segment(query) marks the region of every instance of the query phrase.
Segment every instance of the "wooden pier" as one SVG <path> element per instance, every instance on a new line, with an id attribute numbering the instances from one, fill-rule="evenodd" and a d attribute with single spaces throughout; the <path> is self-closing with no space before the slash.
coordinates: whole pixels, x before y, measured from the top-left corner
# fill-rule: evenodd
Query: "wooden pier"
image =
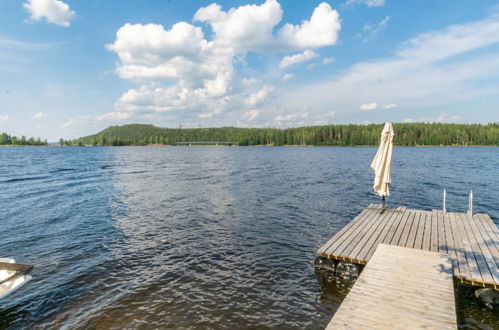
<path id="1" fill-rule="evenodd" d="M 499 290 L 499 230 L 490 217 L 484 213 L 473 214 L 448 212 L 444 214 L 441 210 L 427 211 L 413 210 L 402 207 L 395 209 L 388 209 L 381 213 L 381 205 L 371 205 L 365 209 L 317 251 L 320 255 L 337 260 L 348 261 L 359 264 L 367 264 L 380 244 L 384 244 L 446 254 L 452 262 L 454 278 L 461 282 L 477 286 L 491 287 Z M 412 277 L 409 273 L 407 280 L 408 284 L 412 281 Z"/>
<path id="2" fill-rule="evenodd" d="M 326 329 L 457 329 L 454 292 L 454 286 L 452 276 L 452 262 L 446 254 L 415 249 L 381 244 L 377 248 L 367 265 L 332 319 Z"/>

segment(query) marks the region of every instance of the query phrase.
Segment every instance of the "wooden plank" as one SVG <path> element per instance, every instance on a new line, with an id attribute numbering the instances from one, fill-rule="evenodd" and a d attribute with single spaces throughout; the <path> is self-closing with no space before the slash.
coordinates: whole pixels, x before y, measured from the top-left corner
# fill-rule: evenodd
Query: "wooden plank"
<path id="1" fill-rule="evenodd" d="M 479 221 L 477 224 L 484 235 L 484 237 L 486 240 L 487 244 L 492 251 L 494 251 L 493 255 L 499 257 L 499 238 L 494 233 L 494 227 L 497 231 L 497 228 L 490 217 L 485 214 L 477 214 L 475 215 Z M 498 264 L 499 266 L 499 261 Z"/>
<path id="2" fill-rule="evenodd" d="M 448 249 L 446 239 L 446 235 L 444 223 L 444 218 L 443 211 L 439 210 L 437 212 L 436 210 L 437 219 L 438 239 L 438 247 L 437 247 L 439 252 L 448 253 Z"/>
<path id="3" fill-rule="evenodd" d="M 349 328 L 349 322 L 353 322 L 353 327 L 370 328 L 398 328 L 402 329 L 413 328 L 457 329 L 452 274 L 452 264 L 447 256 L 439 253 L 418 250 L 380 244 L 355 284 L 328 325 L 327 329 Z M 407 280 L 410 276 L 412 285 L 407 285 Z M 396 268 L 384 269 L 386 264 Z"/>
<path id="4" fill-rule="evenodd" d="M 359 217 L 355 223 L 353 221 L 344 228 L 345 230 L 341 230 L 338 234 L 333 237 L 335 240 L 331 246 L 327 248 L 324 253 L 327 255 L 339 255 L 349 241 L 350 236 L 356 232 L 358 228 L 364 224 L 366 220 L 371 218 L 371 217 L 376 211 L 372 209 L 365 209 L 368 211 L 361 217 Z M 354 224 L 351 227 L 350 224 Z"/>
<path id="5" fill-rule="evenodd" d="M 416 238 L 417 230 L 419 224 L 420 216 L 421 215 L 420 212 L 414 211 L 413 210 L 414 216 L 414 218 L 411 226 L 409 230 L 409 234 L 406 242 L 405 247 L 410 247 L 410 248 L 414 247 L 414 243 Z"/>
<path id="6" fill-rule="evenodd" d="M 347 245 L 341 253 L 342 255 L 347 257 L 354 261 L 359 262 L 365 262 L 367 261 L 355 259 L 355 257 L 358 252 L 359 246 L 362 247 L 359 243 L 364 239 L 366 235 L 369 235 L 369 232 L 379 225 L 381 223 L 380 219 L 382 216 L 379 211 L 373 215 L 368 221 L 365 221 L 365 225 L 359 228 L 358 229 L 352 239 L 348 243 Z"/>
<path id="7" fill-rule="evenodd" d="M 386 210 L 383 214 L 378 221 L 380 223 L 372 233 L 369 238 L 361 248 L 357 254 L 355 258 L 361 260 L 370 260 L 367 257 L 370 250 L 374 248 L 375 251 L 377 244 L 381 239 L 381 235 L 383 231 L 388 230 L 387 227 L 391 226 L 393 219 L 401 212 L 391 211 Z M 352 253 L 355 254 L 355 252 Z"/>
<path id="8" fill-rule="evenodd" d="M 439 221 L 437 212 L 432 212 L 430 216 L 431 222 L 431 234 L 430 247 L 430 251 L 438 252 L 438 229 L 439 231 L 438 225 L 438 221 Z"/>
<path id="9" fill-rule="evenodd" d="M 489 236 L 483 232 L 483 229 L 480 223 L 481 219 L 474 216 L 473 217 L 467 216 L 469 224 L 471 228 L 471 233 L 474 234 L 481 253 L 486 262 L 489 269 L 494 282 L 494 287 L 499 290 L 499 269 L 498 264 L 499 258 L 499 254 L 496 254 L 496 257 L 494 257 L 494 249 L 491 249 L 489 240 Z"/>
<path id="10" fill-rule="evenodd" d="M 426 216 L 426 212 L 421 212 L 420 210 L 420 218 L 419 223 L 417 228 L 417 232 L 415 238 L 414 246 L 413 247 L 417 249 L 424 249 L 422 248 L 424 237 L 425 232 Z"/>
<path id="11" fill-rule="evenodd" d="M 409 217 L 410 213 L 411 212 L 407 211 L 405 212 L 404 212 L 396 230 L 393 236 L 390 241 L 384 243 L 391 245 L 400 245 L 399 243 L 405 227 Z"/>
<path id="12" fill-rule="evenodd" d="M 470 270 L 471 279 L 472 281 L 476 280 L 480 281 L 484 281 L 473 252 L 472 246 L 470 242 L 463 223 L 461 214 L 457 213 L 453 213 L 456 220 L 456 223 L 462 243 L 462 247 Z"/>
<path id="13" fill-rule="evenodd" d="M 450 228 L 454 242 L 454 247 L 456 254 L 457 262 L 459 265 L 459 277 L 465 278 L 471 280 L 472 278 L 469 267 L 463 247 L 463 244 L 461 239 L 461 235 L 458 229 L 456 222 L 455 214 L 451 212 L 452 213 L 448 213 Z"/>
<path id="14" fill-rule="evenodd" d="M 499 245 L 499 229 L 497 226 L 488 214 L 482 213 L 478 213 L 480 214 L 476 214 L 484 221 L 484 223 L 489 226 L 491 238 L 492 236 Z"/>
<path id="15" fill-rule="evenodd" d="M 390 244 L 390 243 L 394 237 L 397 232 L 398 229 L 401 225 L 401 221 L 403 220 L 405 212 L 405 207 L 404 210 L 398 214 L 396 219 L 392 225 L 389 231 L 386 235 L 382 242 L 384 244 Z"/>
<path id="16" fill-rule="evenodd" d="M 407 211 L 409 212 L 406 212 L 407 219 L 404 225 L 404 227 L 400 237 L 400 239 L 397 245 L 400 246 L 405 247 L 409 237 L 412 224 L 414 220 L 416 214 L 411 211 Z"/>
<path id="17" fill-rule="evenodd" d="M 398 223 L 400 219 L 403 215 L 403 212 L 394 212 L 394 213 L 388 221 L 383 229 L 379 234 L 376 240 L 372 243 L 367 251 L 367 253 L 364 257 L 364 259 L 369 260 L 375 252 L 379 244 L 383 242 L 385 238 L 389 233 L 391 231 L 395 231 L 397 223 Z"/>
<path id="18" fill-rule="evenodd" d="M 478 230 L 474 231 L 474 221 L 473 217 L 466 214 L 460 214 L 460 218 L 462 223 L 470 245 L 471 250 L 474 255 L 478 269 L 481 274 L 484 283 L 495 284 L 499 285 L 499 282 L 495 282 L 493 276 L 493 269 L 490 268 L 489 261 L 490 259 L 486 258 L 486 256 L 489 252 L 485 245 L 485 251 L 483 251 L 480 245 L 481 236 Z M 499 275 L 499 271 L 498 270 L 497 275 Z M 497 271 L 497 267 L 492 267 L 495 268 Z M 499 276 L 498 276 L 497 280 L 499 280 Z"/>
<path id="19" fill-rule="evenodd" d="M 369 212 L 373 211 L 367 208 L 362 210 L 360 214 L 359 214 L 351 221 L 332 237 L 329 241 L 324 244 L 318 249 L 317 253 L 321 254 L 323 253 L 337 241 L 339 237 L 340 237 L 347 231 L 356 223 Z"/>
<path id="20" fill-rule="evenodd" d="M 456 277 L 460 275 L 461 274 L 461 270 L 457 261 L 457 250 L 455 247 L 454 243 L 454 239 L 451 228 L 450 221 L 450 217 L 448 213 L 444 214 L 442 213 L 445 231 L 445 234 L 447 250 L 448 255 L 452 258 L 453 262 L 454 269 L 454 273 Z M 463 271 L 464 273 L 464 268 Z"/>

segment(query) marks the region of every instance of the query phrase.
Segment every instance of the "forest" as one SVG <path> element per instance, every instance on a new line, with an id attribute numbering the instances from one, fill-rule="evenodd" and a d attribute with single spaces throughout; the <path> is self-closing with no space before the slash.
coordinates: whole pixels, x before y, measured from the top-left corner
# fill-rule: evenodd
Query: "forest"
<path id="1" fill-rule="evenodd" d="M 47 140 L 43 140 L 43 141 L 39 138 L 36 139 L 32 137 L 28 138 L 25 136 L 21 136 L 20 138 L 15 136 L 12 136 L 6 133 L 0 133 L 0 145 L 26 146 L 44 146 L 48 145 Z"/>
<path id="2" fill-rule="evenodd" d="M 277 128 L 243 128 L 231 127 L 209 128 L 163 128 L 152 125 L 138 124 L 131 124 L 119 126 L 111 126 L 96 134 L 73 140 L 64 141 L 65 145 L 121 146 L 134 145 L 148 145 L 153 144 L 170 145 L 179 142 L 232 142 L 240 146 L 257 145 L 279 146 L 284 145 L 337 146 L 373 146 L 378 145 L 383 124 L 357 125 L 353 124 L 298 127 L 281 129 Z M 421 123 L 394 123 L 394 144 L 401 146 L 499 146 L 499 123 L 479 124 Z"/>

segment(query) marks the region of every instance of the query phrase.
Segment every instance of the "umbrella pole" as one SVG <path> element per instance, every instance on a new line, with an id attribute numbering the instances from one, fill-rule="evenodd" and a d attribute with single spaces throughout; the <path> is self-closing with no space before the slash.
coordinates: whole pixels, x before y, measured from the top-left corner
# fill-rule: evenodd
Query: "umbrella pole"
<path id="1" fill-rule="evenodd" d="M 381 213 L 383 213 L 386 209 L 386 205 L 385 196 L 382 196 L 382 209 Z"/>

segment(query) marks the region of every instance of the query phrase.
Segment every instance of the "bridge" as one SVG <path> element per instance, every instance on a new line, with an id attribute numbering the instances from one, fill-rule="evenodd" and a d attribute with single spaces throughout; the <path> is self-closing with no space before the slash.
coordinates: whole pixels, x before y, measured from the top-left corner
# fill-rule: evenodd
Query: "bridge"
<path id="1" fill-rule="evenodd" d="M 222 145 L 229 145 L 229 146 L 239 144 L 236 142 L 216 141 L 198 141 L 194 142 L 173 142 L 172 145 L 175 146 L 184 146 L 203 145 L 217 145 L 215 146 Z"/>

